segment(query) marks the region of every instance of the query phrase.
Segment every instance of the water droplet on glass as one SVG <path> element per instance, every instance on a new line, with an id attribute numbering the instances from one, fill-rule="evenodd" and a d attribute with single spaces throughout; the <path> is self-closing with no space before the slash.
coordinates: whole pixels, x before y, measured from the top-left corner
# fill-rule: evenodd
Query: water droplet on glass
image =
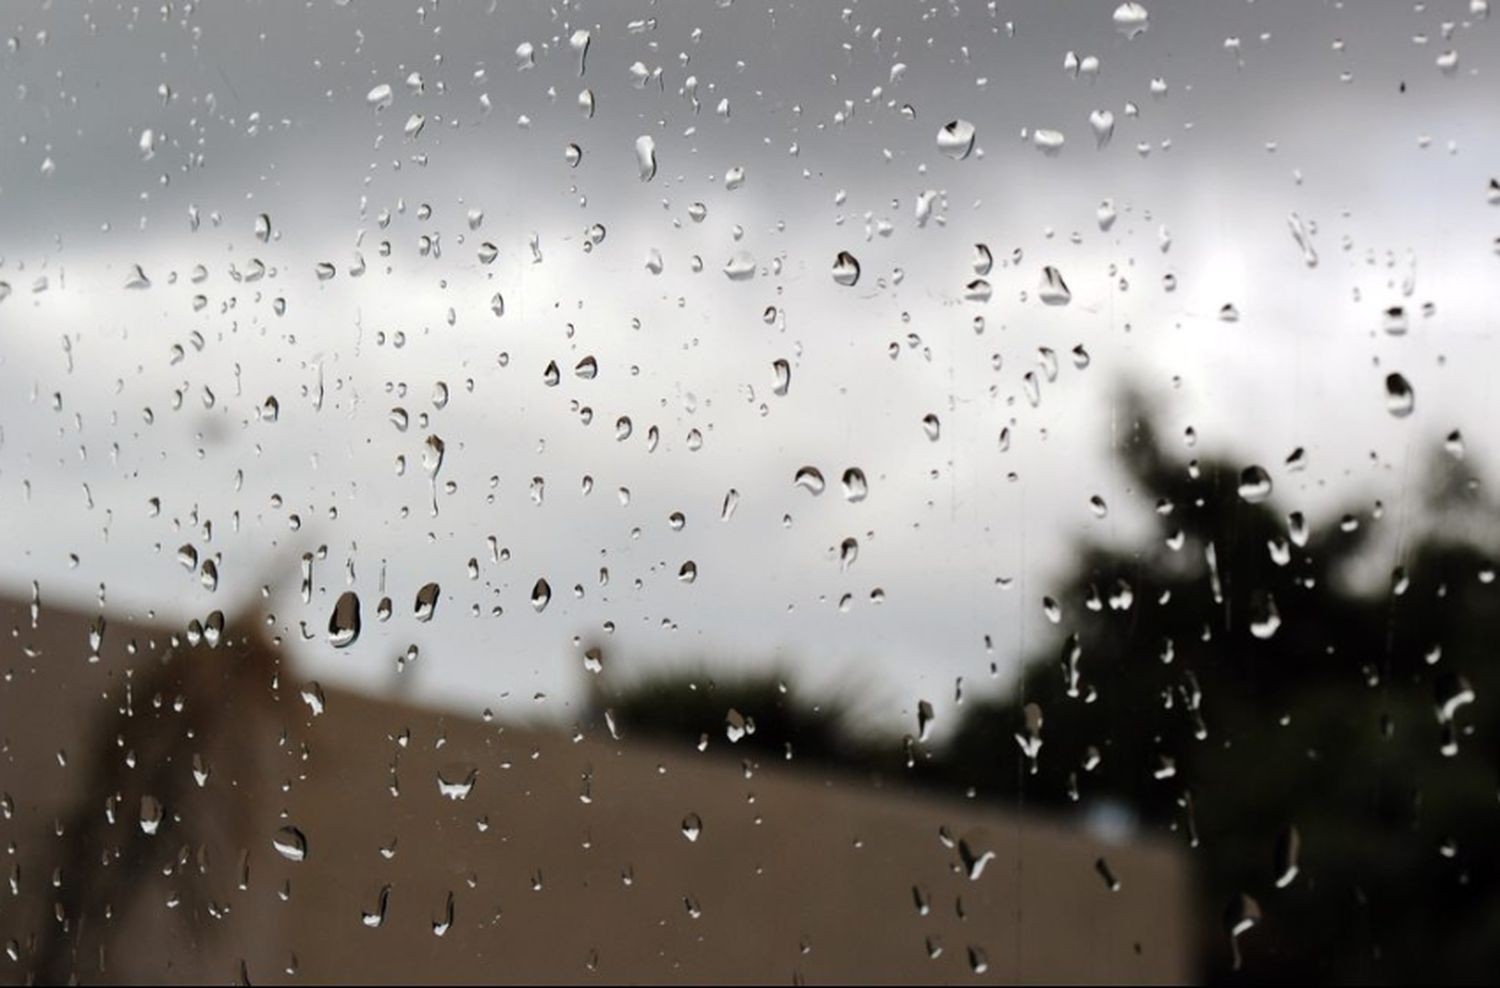
<path id="1" fill-rule="evenodd" d="M 1049 265 L 1044 267 L 1040 284 L 1038 290 L 1038 297 L 1045 304 L 1051 306 L 1058 306 L 1067 305 L 1071 300 L 1071 292 L 1057 268 Z"/>
<path id="2" fill-rule="evenodd" d="M 700 817 L 695 813 L 690 813 L 682 820 L 681 829 L 684 837 L 691 842 L 696 842 L 702 833 L 703 825 Z"/>
<path id="3" fill-rule="evenodd" d="M 1115 119 L 1113 112 L 1106 110 L 1095 110 L 1089 114 L 1089 123 L 1095 137 L 1097 147 L 1102 148 L 1110 142 L 1114 131 Z"/>
<path id="4" fill-rule="evenodd" d="M 1400 418 L 1409 416 L 1414 409 L 1415 397 L 1412 387 L 1406 378 L 1398 373 L 1392 373 L 1387 376 L 1385 381 L 1386 403 L 1387 410 L 1392 416 Z"/>
<path id="5" fill-rule="evenodd" d="M 825 488 L 825 480 L 820 470 L 812 466 L 804 466 L 797 470 L 794 479 L 794 484 L 816 496 L 821 494 Z"/>
<path id="6" fill-rule="evenodd" d="M 1036 129 L 1032 135 L 1032 141 L 1034 146 L 1048 156 L 1054 156 L 1060 153 L 1065 144 L 1065 137 L 1061 132 L 1050 129 Z"/>
<path id="7" fill-rule="evenodd" d="M 1224 915 L 1224 927 L 1230 939 L 1233 969 L 1238 972 L 1242 965 L 1242 956 L 1239 942 L 1241 937 L 1252 929 L 1260 922 L 1262 915 L 1259 903 L 1251 896 L 1241 893 L 1233 899 L 1226 909 Z"/>
<path id="8" fill-rule="evenodd" d="M 846 251 L 840 251 L 836 257 L 832 269 L 832 276 L 835 283 L 845 287 L 852 287 L 858 282 L 861 270 L 858 260 L 851 254 Z"/>
<path id="9" fill-rule="evenodd" d="M 414 610 L 416 620 L 423 622 L 430 621 L 434 616 L 440 593 L 440 585 L 435 582 L 429 582 L 419 589 L 415 599 Z"/>
<path id="10" fill-rule="evenodd" d="M 1300 844 L 1300 834 L 1296 826 L 1290 825 L 1281 831 L 1277 839 L 1274 852 L 1274 864 L 1275 886 L 1279 888 L 1286 888 L 1295 880 L 1299 872 Z"/>
<path id="11" fill-rule="evenodd" d="M 962 160 L 968 157 L 973 150 L 976 134 L 974 125 L 967 120 L 955 119 L 939 129 L 937 136 L 937 145 L 941 153 L 955 160 Z"/>
<path id="12" fill-rule="evenodd" d="M 1257 465 L 1246 466 L 1241 473 L 1237 490 L 1239 497 L 1247 503 L 1256 504 L 1263 502 L 1269 497 L 1272 491 L 1272 479 L 1265 469 Z"/>
<path id="13" fill-rule="evenodd" d="M 335 648 L 343 648 L 353 644 L 358 638 L 361 630 L 360 599 L 354 591 L 344 591 L 337 600 L 330 616 L 328 627 L 328 639 Z"/>
<path id="14" fill-rule="evenodd" d="M 477 780 L 478 768 L 471 764 L 463 763 L 447 765 L 438 770 L 436 778 L 438 790 L 441 796 L 454 801 L 466 799 L 471 793 Z"/>
<path id="15" fill-rule="evenodd" d="M 1112 18 L 1117 29 L 1129 38 L 1134 38 L 1147 30 L 1149 15 L 1147 9 L 1141 4 L 1137 2 L 1127 2 L 1119 5 L 1113 13 Z"/>
<path id="16" fill-rule="evenodd" d="M 368 91 L 366 95 L 366 103 L 378 111 L 387 108 L 392 104 L 394 97 L 392 87 L 388 84 L 379 84 Z"/>
<path id="17" fill-rule="evenodd" d="M 845 499 L 850 503 L 857 503 L 862 501 L 866 498 L 868 491 L 868 486 L 865 474 L 857 466 L 846 469 L 842 477 L 842 488 Z"/>
<path id="18" fill-rule="evenodd" d="M 155 796 L 143 795 L 140 800 L 139 817 L 139 824 L 142 832 L 149 836 L 153 836 L 158 833 L 165 814 L 163 805 Z"/>
<path id="19" fill-rule="evenodd" d="M 772 366 L 774 378 L 772 389 L 774 394 L 778 396 L 784 396 L 788 393 L 791 381 L 791 371 L 789 362 L 784 359 L 776 359 Z"/>
<path id="20" fill-rule="evenodd" d="M 302 862 L 307 858 L 308 846 L 305 835 L 297 828 L 293 826 L 286 826 L 279 829 L 273 837 L 273 847 L 285 859 L 295 862 Z"/>
<path id="21" fill-rule="evenodd" d="M 535 583 L 531 593 L 530 600 L 533 607 L 538 613 L 542 612 L 548 605 L 551 599 L 552 591 L 549 582 L 544 578 L 540 578 Z"/>
<path id="22" fill-rule="evenodd" d="M 655 177 L 657 166 L 654 138 L 648 135 L 642 135 L 636 139 L 635 145 L 640 181 L 649 181 Z"/>

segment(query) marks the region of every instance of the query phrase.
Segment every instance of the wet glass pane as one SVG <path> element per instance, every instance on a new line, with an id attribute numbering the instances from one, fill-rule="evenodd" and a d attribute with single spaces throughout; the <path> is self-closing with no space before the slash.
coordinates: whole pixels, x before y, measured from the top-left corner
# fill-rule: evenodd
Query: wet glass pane
<path id="1" fill-rule="evenodd" d="M 1500 36 L 1487 2 L 933 3 L 83 2 L 25 0 L 0 7 L 0 973 L 3 982 L 1476 982 L 1500 970 L 1499 584 L 1493 374 L 1500 251 Z"/>

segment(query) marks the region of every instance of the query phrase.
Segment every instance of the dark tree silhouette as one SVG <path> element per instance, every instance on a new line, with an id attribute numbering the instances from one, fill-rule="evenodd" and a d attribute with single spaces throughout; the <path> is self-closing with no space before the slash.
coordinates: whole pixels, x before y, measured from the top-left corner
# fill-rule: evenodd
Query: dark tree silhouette
<path id="1" fill-rule="evenodd" d="M 1126 807 L 1149 829 L 1167 828 L 1191 848 L 1201 882 L 1204 973 L 1214 981 L 1236 977 L 1228 928 L 1242 918 L 1242 895 L 1253 898 L 1261 920 L 1240 939 L 1244 976 L 1257 981 L 1487 981 L 1500 966 L 1500 860 L 1496 717 L 1483 701 L 1499 687 L 1493 643 L 1500 639 L 1500 586 L 1473 536 L 1492 534 L 1498 516 L 1451 457 L 1429 468 L 1433 493 L 1423 519 L 1396 526 L 1374 507 L 1314 526 L 1240 485 L 1257 479 L 1232 463 L 1175 461 L 1167 455 L 1139 401 L 1128 402 L 1134 431 L 1120 452 L 1140 498 L 1156 506 L 1156 533 L 1129 549 L 1084 545 L 1075 574 L 1059 592 L 1061 644 L 1030 661 L 1014 694 L 969 706 L 946 750 L 923 769 L 929 780 L 976 788 L 982 798 L 1083 811 L 1102 800 Z M 1397 559 L 1386 592 L 1365 596 L 1349 588 L 1349 571 Z M 1041 742 L 1033 767 L 1016 738 L 1028 738 L 1027 706 Z"/>

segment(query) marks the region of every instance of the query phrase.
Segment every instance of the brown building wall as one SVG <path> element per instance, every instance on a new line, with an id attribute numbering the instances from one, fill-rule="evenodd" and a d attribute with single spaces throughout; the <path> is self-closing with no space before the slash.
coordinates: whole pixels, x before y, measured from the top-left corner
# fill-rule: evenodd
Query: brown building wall
<path id="1" fill-rule="evenodd" d="M 303 684 L 256 643 L 170 647 L 171 633 L 111 617 L 99 663 L 89 663 L 89 616 L 46 608 L 34 630 L 24 603 L 0 609 L 8 630 L 0 689 L 0 785 L 12 810 L 0 824 L 18 894 L 0 889 L 0 940 L 13 941 L 16 960 L 0 959 L 5 980 L 223 980 L 243 974 L 258 982 L 604 981 L 699 982 L 875 981 L 1182 981 L 1190 978 L 1187 866 L 1177 850 L 1147 841 L 1112 847 L 1056 823 L 901 791 L 809 766 L 761 760 L 748 774 L 742 762 L 680 746 L 486 723 L 328 689 L 320 717 L 298 695 Z M 307 837 L 307 859 L 290 862 L 272 847 L 282 826 L 295 826 Z M 943 830 L 995 858 L 972 881 Z M 141 796 L 160 798 L 166 814 L 155 836 L 141 832 Z M 474 787 L 464 799 L 445 798 L 437 780 L 461 778 L 473 769 Z M 1102 854 L 1122 882 L 1112 893 L 1093 867 Z M 364 924 L 388 886 L 388 906 L 382 926 Z M 681 827 L 689 813 L 702 819 L 702 833 L 690 842 Z M 454 903 L 452 928 L 435 935 L 450 893 Z M 915 908 L 914 885 L 931 899 L 928 916 Z M 201 788 L 194 779 L 194 754 L 210 774 Z M 983 951 L 987 970 L 972 970 L 970 947 Z M 116 796 L 115 824 L 106 822 L 106 799 Z"/>

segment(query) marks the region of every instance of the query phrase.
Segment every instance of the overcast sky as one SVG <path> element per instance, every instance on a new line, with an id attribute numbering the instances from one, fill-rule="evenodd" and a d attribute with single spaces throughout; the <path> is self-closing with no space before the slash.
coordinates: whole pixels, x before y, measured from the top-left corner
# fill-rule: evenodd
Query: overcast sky
<path id="1" fill-rule="evenodd" d="M 975 693 L 1009 679 L 1020 656 L 1060 634 L 1041 612 L 1081 537 L 1130 539 L 1142 514 L 1109 456 L 1125 383 L 1158 399 L 1166 434 L 1270 471 L 1278 503 L 1324 518 L 1347 500 L 1384 498 L 1397 517 L 1417 500 L 1428 459 L 1455 428 L 1480 466 L 1500 457 L 1494 431 L 1499 213 L 1486 188 L 1500 173 L 1496 24 L 1473 3 L 1149 3 L 1145 30 L 1110 3 L 1034 4 L 349 4 L 308 4 L 105 5 L 14 3 L 0 15 L 0 365 L 0 587 L 50 600 L 152 610 L 175 624 L 218 608 L 265 607 L 307 676 L 393 690 L 466 711 L 573 714 L 589 643 L 623 679 L 663 661 L 786 666 L 807 684 L 855 688 L 889 724 L 911 720 L 918 698 L 949 711 L 957 676 Z M 346 650 L 325 641 L 332 602 L 348 588 L 363 600 L 365 633 Z M 973 124 L 976 144 L 962 161 L 941 152 L 937 134 L 954 119 Z M 1384 381 L 1394 370 L 1413 384 L 1415 413 L 1391 416 Z M 978 242 L 994 256 L 988 301 L 969 297 Z M 178 562 L 182 544 L 218 565 L 216 591 Z M 1066 306 L 1043 303 L 1043 267 L 1055 266 L 1072 293 Z M 413 597 L 429 581 L 442 586 L 435 619 L 417 622 Z M 308 605 L 299 594 L 301 556 L 323 548 Z M 839 479 L 852 466 L 868 478 L 868 497 L 851 504 Z M 446 448 L 435 486 L 423 463 L 431 435 Z M 840 250 L 859 260 L 857 284 L 833 279 Z M 792 481 L 809 464 L 828 482 L 816 497 Z M 639 138 L 654 142 L 655 174 L 643 179 Z M 1384 331 L 1392 305 L 1406 308 L 1406 334 Z M 538 577 L 554 591 L 541 614 L 529 602 Z M 415 642 L 422 657 L 398 676 L 395 658 Z M 1291 473 L 1283 460 L 1300 445 L 1308 467 Z M 790 387 L 777 394 L 776 360 L 789 364 Z M 388 593 L 396 613 L 380 624 L 375 604 Z"/>

